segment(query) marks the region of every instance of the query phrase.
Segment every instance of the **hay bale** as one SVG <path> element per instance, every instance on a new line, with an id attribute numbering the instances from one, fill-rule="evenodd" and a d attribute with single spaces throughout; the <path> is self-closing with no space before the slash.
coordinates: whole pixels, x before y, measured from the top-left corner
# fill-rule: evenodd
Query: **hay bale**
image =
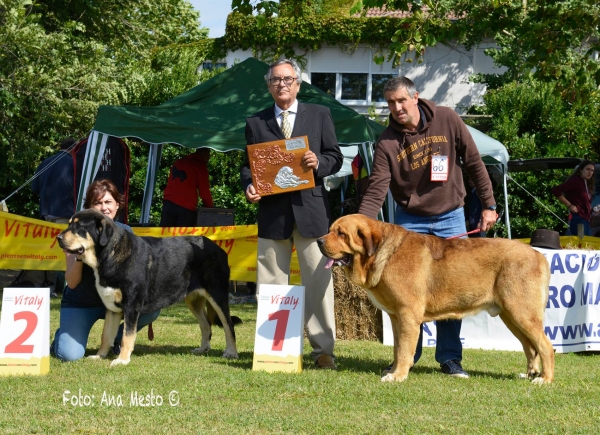
<path id="1" fill-rule="evenodd" d="M 350 283 L 341 268 L 335 266 L 332 272 L 333 276 L 335 307 L 336 335 L 338 339 L 349 340 L 376 340 L 383 341 L 383 329 L 381 313 L 370 301 L 365 290 Z"/>

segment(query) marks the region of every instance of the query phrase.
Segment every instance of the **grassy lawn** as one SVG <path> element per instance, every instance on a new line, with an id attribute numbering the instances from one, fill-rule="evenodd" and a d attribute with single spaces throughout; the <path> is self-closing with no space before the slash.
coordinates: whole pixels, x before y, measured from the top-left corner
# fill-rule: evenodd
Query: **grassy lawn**
<path id="1" fill-rule="evenodd" d="M 199 328 L 183 303 L 165 310 L 154 325 L 155 341 L 148 341 L 145 329 L 139 335 L 130 365 L 110 368 L 109 361 L 83 360 L 66 364 L 51 358 L 50 374 L 41 377 L 27 376 L 0 377 L 0 434 L 203 434 L 207 433 L 226 434 L 379 434 L 387 433 L 432 434 L 444 433 L 457 434 L 523 433 L 596 434 L 600 427 L 600 355 L 556 354 L 556 383 L 537 387 L 517 376 L 525 370 L 525 356 L 519 352 L 465 350 L 463 364 L 471 376 L 468 380 L 450 378 L 440 373 L 430 348 L 424 349 L 423 357 L 404 383 L 392 384 L 380 382 L 380 372 L 392 359 L 392 349 L 377 342 L 359 341 L 338 341 L 336 348 L 338 372 L 313 369 L 309 344 L 305 345 L 304 370 L 301 374 L 252 372 L 252 363 L 256 305 L 232 305 L 232 312 L 245 322 L 236 328 L 240 360 L 223 360 L 224 336 L 221 329 L 213 329 L 213 349 L 207 356 L 194 356 L 190 352 L 200 341 Z M 90 354 L 98 349 L 101 329 L 100 321 L 93 329 L 88 347 Z M 52 299 L 51 332 L 57 328 L 59 301 Z"/>

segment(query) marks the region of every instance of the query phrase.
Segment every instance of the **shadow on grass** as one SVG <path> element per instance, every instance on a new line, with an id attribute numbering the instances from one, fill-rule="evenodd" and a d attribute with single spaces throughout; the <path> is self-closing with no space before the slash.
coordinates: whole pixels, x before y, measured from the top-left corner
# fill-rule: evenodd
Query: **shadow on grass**
<path id="1" fill-rule="evenodd" d="M 335 359 L 339 370 L 361 373 L 371 373 L 380 377 L 383 377 L 383 370 L 387 368 L 392 362 L 391 360 L 376 359 L 368 360 L 349 357 L 339 357 Z M 464 367 L 471 378 L 487 378 L 501 380 L 512 380 L 518 378 L 519 373 L 508 373 L 494 372 L 482 370 L 475 370 L 469 367 Z M 435 373 L 444 376 L 438 363 L 436 362 L 429 363 L 421 361 L 412 367 L 409 373 L 409 376 L 429 375 Z M 523 366 L 523 371 L 526 369 Z"/>
<path id="2" fill-rule="evenodd" d="M 239 352 L 239 359 L 231 359 L 222 357 L 224 349 L 214 348 L 203 354 L 196 355 L 191 352 L 197 347 L 166 345 L 155 346 L 151 345 L 141 344 L 135 346 L 134 351 L 131 356 L 132 361 L 136 358 L 143 356 L 150 355 L 177 356 L 190 356 L 198 358 L 210 358 L 210 363 L 223 364 L 229 366 L 233 366 L 242 369 L 252 369 L 253 352 Z M 86 357 L 97 353 L 98 349 L 89 349 L 86 353 Z M 111 361 L 118 357 L 110 352 L 106 361 Z"/>

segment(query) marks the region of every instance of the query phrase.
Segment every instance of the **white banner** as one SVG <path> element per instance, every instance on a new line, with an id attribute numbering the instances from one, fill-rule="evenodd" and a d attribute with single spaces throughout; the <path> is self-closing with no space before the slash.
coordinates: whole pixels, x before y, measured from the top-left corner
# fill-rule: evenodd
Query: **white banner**
<path id="1" fill-rule="evenodd" d="M 600 251 L 592 250 L 555 250 L 535 248 L 547 258 L 551 271 L 549 294 L 544 326 L 545 332 L 557 353 L 588 351 L 600 350 Z M 461 333 L 461 338 L 464 348 L 523 351 L 521 344 L 506 327 L 499 317 L 492 318 L 487 312 L 482 312 L 477 315 L 463 319 Z M 436 329 L 435 322 L 429 322 L 424 325 L 423 346 L 433 347 L 436 343 Z M 388 316 L 384 312 L 384 344 L 393 346 L 393 336 Z"/>

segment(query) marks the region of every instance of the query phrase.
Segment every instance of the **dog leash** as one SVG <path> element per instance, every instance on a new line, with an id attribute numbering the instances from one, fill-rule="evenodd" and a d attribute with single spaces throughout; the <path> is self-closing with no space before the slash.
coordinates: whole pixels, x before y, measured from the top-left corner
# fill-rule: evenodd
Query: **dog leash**
<path id="1" fill-rule="evenodd" d="M 458 238 L 468 235 L 480 232 L 482 230 L 478 228 L 477 229 L 461 234 L 454 236 L 448 237 L 447 240 L 451 239 Z"/>

